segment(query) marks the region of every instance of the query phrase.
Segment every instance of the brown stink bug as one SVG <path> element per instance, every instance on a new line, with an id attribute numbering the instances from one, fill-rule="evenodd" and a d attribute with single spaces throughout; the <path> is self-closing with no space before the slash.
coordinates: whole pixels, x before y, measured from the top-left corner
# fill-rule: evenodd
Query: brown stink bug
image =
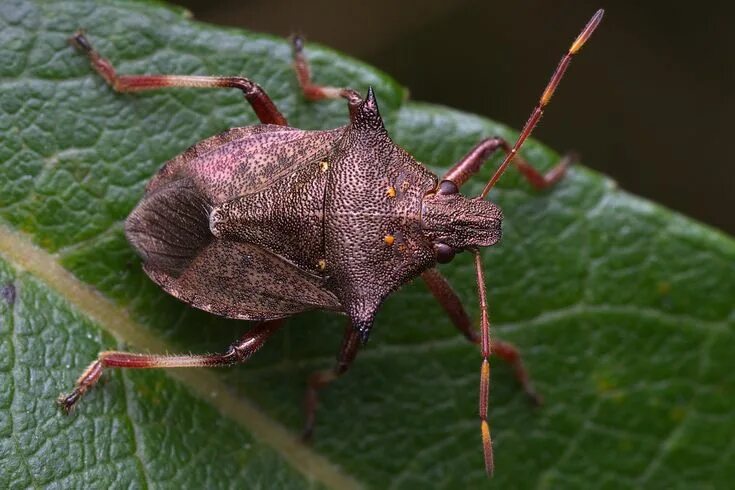
<path id="1" fill-rule="evenodd" d="M 195 307 L 225 317 L 259 322 L 223 353 L 206 355 L 153 355 L 103 351 L 78 379 L 72 392 L 59 397 L 59 405 L 68 412 L 99 379 L 105 368 L 155 368 L 221 366 L 245 362 L 281 325 L 284 317 L 319 308 L 344 313 L 349 321 L 334 370 L 316 372 L 307 380 L 305 436 L 313 431 L 318 390 L 346 372 L 360 348 L 368 339 L 376 312 L 388 294 L 420 275 L 458 329 L 471 341 L 480 345 L 482 356 L 479 409 L 486 471 L 493 472 L 493 453 L 487 417 L 491 351 L 513 364 L 517 377 L 533 400 L 538 400 L 514 346 L 490 338 L 484 278 L 479 248 L 496 244 L 501 236 L 501 209 L 484 198 L 512 161 L 534 187 L 544 189 L 562 178 L 569 162 L 564 160 L 544 176 L 516 154 L 536 125 L 570 62 L 602 20 L 603 10 L 597 11 L 558 66 L 514 146 L 499 138 L 483 139 L 440 179 L 392 142 L 383 125 L 374 91 L 369 89 L 364 99 L 353 89 L 313 85 L 300 38 L 293 38 L 295 72 L 304 95 L 308 100 L 346 98 L 350 123 L 332 130 L 308 131 L 291 128 L 266 93 L 256 83 L 241 77 L 156 75 L 118 76 L 112 64 L 95 51 L 83 33 L 75 33 L 70 42 L 90 59 L 93 68 L 118 92 L 159 89 L 165 87 L 240 88 L 263 124 L 232 129 L 200 142 L 167 163 L 148 184 L 143 198 L 124 223 L 126 236 L 141 257 L 146 274 L 170 294 Z M 481 311 L 480 333 L 473 328 L 460 300 L 435 266 L 466 250 L 474 254 Z M 467 198 L 458 190 L 498 148 L 507 156 L 479 196 Z"/>

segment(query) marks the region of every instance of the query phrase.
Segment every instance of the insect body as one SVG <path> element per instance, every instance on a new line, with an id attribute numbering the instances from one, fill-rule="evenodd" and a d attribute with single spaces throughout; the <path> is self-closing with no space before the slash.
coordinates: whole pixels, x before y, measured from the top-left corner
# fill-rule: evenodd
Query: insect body
<path id="1" fill-rule="evenodd" d="M 308 382 L 306 436 L 313 430 L 318 390 L 345 372 L 370 333 L 376 311 L 388 295 L 415 277 L 421 276 L 463 334 L 481 347 L 480 415 L 486 470 L 493 471 L 492 447 L 486 418 L 489 389 L 489 325 L 479 248 L 494 245 L 501 237 L 502 211 L 484 198 L 514 157 L 514 163 L 534 186 L 543 189 L 561 178 L 569 162 L 564 161 L 544 176 L 515 154 L 537 122 L 569 62 L 602 19 L 601 10 L 590 21 L 561 62 L 514 147 L 499 138 L 484 139 L 440 179 L 392 142 L 384 127 L 372 88 L 363 99 L 355 90 L 313 85 L 300 38 L 294 38 L 295 68 L 303 92 L 309 99 L 346 98 L 351 122 L 333 130 L 305 131 L 287 126 L 286 120 L 261 88 L 246 78 L 161 75 L 118 76 L 110 63 L 99 55 L 80 31 L 70 41 L 88 56 L 95 70 L 117 91 L 134 91 L 173 87 L 228 87 L 241 89 L 263 124 L 232 129 L 203 141 L 167 163 L 149 183 L 142 199 L 125 222 L 125 234 L 142 259 L 146 274 L 168 293 L 193 306 L 221 316 L 259 322 L 222 354 L 200 355 L 146 355 L 103 351 L 81 376 L 72 392 L 59 398 L 59 404 L 68 412 L 96 382 L 106 367 L 138 368 L 218 366 L 244 362 L 282 325 L 280 319 L 308 310 L 322 309 L 345 313 L 349 320 L 335 369 L 312 374 Z M 434 266 L 450 261 L 457 251 L 474 252 L 482 314 L 480 335 L 473 327 L 459 299 Z M 458 190 L 498 148 L 508 155 L 479 197 L 464 197 Z M 538 401 L 515 347 L 493 339 L 492 351 L 511 362 L 528 395 Z"/>

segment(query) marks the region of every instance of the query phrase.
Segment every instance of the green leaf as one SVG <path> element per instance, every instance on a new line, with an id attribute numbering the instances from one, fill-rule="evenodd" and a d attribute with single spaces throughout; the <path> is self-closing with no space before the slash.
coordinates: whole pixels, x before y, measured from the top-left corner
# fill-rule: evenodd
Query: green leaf
<path id="1" fill-rule="evenodd" d="M 286 40 L 202 25 L 165 6 L 133 3 L 4 1 L 0 6 L 0 384 L 0 487 L 331 487 L 460 488 L 486 486 L 522 488 L 657 487 L 722 488 L 735 481 L 733 400 L 735 396 L 735 243 L 724 235 L 617 189 L 613 182 L 580 166 L 550 192 L 535 193 L 511 170 L 492 194 L 505 213 L 503 242 L 484 253 L 494 333 L 517 344 L 547 404 L 538 410 L 528 406 L 508 367 L 494 361 L 491 409 L 497 472 L 491 483 L 484 476 L 476 408 L 480 360 L 478 351 L 461 338 L 421 284 L 411 284 L 392 296 L 381 310 L 372 338 L 347 376 L 322 393 L 315 446 L 307 449 L 295 441 L 303 421 L 301 403 L 307 374 L 330 366 L 340 343 L 343 318 L 316 312 L 295 318 L 246 366 L 220 370 L 111 372 L 68 418 L 56 411 L 54 398 L 69 387 L 100 349 L 125 348 L 136 351 L 220 351 L 248 326 L 195 311 L 164 294 L 147 279 L 122 233 L 122 221 L 138 200 L 147 181 L 164 162 L 199 140 L 230 127 L 255 123 L 255 117 L 236 91 L 165 90 L 159 93 L 114 94 L 65 40 L 79 26 L 122 73 L 244 74 L 261 83 L 295 127 L 337 127 L 348 119 L 344 102 L 306 103 L 298 93 Z M 321 47 L 307 46 L 316 79 L 327 84 L 375 89 L 393 139 L 440 173 L 482 137 L 498 134 L 512 140 L 514 132 L 484 119 L 431 105 L 408 102 L 404 88 L 374 69 Z M 473 315 L 478 315 L 474 277 L 468 256 L 442 267 Z M 539 168 L 549 168 L 559 156 L 531 141 L 523 154 Z M 478 193 L 492 165 L 467 188 L 467 193 Z"/>

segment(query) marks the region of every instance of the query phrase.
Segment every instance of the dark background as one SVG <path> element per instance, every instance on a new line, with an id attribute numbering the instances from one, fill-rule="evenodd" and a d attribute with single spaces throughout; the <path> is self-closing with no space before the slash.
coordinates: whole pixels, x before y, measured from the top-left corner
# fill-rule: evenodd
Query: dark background
<path id="1" fill-rule="evenodd" d="M 735 3 L 715 2 L 554 1 L 526 0 L 495 2 L 481 0 L 398 2 L 379 0 L 356 4 L 326 0 L 177 0 L 199 20 L 285 36 L 295 32 L 367 62 L 387 72 L 410 89 L 412 98 L 478 113 L 521 128 L 562 54 L 597 8 L 606 8 L 606 18 L 587 46 L 575 60 L 534 136 L 560 151 L 574 149 L 580 153 L 585 164 L 613 177 L 626 189 L 735 234 L 735 165 L 731 144 L 735 103 Z"/>

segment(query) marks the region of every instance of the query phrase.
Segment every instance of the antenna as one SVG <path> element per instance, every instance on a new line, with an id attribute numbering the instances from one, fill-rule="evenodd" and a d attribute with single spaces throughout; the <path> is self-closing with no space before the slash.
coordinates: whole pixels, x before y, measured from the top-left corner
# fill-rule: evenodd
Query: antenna
<path id="1" fill-rule="evenodd" d="M 560 62 L 548 83 L 536 106 L 531 114 L 513 147 L 481 193 L 481 198 L 485 198 L 497 181 L 507 168 L 525 141 L 530 135 L 542 116 L 544 109 L 548 104 L 571 61 L 572 57 L 578 52 L 590 37 L 601 21 L 604 14 L 604 9 L 599 9 L 590 20 L 582 31 L 572 44 L 568 51 Z"/>
<path id="2" fill-rule="evenodd" d="M 488 476 L 492 475 L 494 468 L 494 463 L 491 434 L 487 416 L 490 387 L 490 368 L 489 359 L 491 352 L 490 330 L 485 283 L 480 254 L 478 249 L 473 249 L 481 312 L 481 339 L 480 344 L 482 357 L 481 374 L 479 393 L 479 411 L 485 466 Z M 485 198 L 488 193 L 512 161 L 517 152 L 536 126 L 566 70 L 572 58 L 581 48 L 597 27 L 602 19 L 604 12 L 601 8 L 593 16 L 561 60 L 513 147 L 507 154 L 505 159 L 483 190 L 480 198 Z"/>

